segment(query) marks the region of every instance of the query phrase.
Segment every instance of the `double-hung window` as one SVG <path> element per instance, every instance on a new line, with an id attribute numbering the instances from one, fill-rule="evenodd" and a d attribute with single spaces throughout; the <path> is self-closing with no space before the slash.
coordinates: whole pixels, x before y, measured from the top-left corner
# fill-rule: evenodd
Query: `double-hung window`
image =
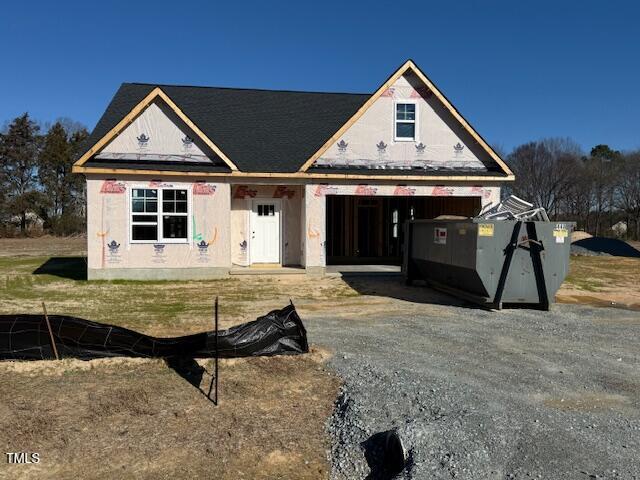
<path id="1" fill-rule="evenodd" d="M 395 140 L 405 141 L 412 141 L 416 140 L 416 123 L 417 115 L 415 103 L 396 103 L 395 106 L 394 129 L 394 136 Z"/>
<path id="2" fill-rule="evenodd" d="M 186 189 L 162 189 L 132 188 L 131 193 L 131 241 L 135 243 L 153 242 L 174 243 L 186 242 L 188 237 L 188 197 Z"/>

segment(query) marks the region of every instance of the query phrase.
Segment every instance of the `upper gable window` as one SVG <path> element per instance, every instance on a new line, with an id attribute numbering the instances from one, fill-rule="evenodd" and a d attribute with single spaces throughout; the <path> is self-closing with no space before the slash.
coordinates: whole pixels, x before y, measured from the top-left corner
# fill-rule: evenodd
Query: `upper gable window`
<path id="1" fill-rule="evenodd" d="M 416 126 L 417 120 L 416 103 L 396 103 L 395 106 L 394 136 L 395 140 L 408 140 L 412 141 L 416 140 Z"/>

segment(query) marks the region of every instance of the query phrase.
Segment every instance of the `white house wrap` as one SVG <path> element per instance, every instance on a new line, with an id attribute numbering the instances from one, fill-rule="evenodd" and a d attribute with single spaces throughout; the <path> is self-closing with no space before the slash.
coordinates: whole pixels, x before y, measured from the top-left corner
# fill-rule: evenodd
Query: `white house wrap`
<path id="1" fill-rule="evenodd" d="M 108 108 L 89 139 L 90 148 L 77 160 L 74 171 L 87 177 L 88 278 L 93 279 L 175 279 L 224 277 L 234 270 L 268 266 L 270 272 L 284 266 L 296 266 L 311 274 L 323 274 L 326 265 L 334 263 L 398 263 L 402 254 L 403 222 L 410 218 L 431 218 L 441 214 L 472 215 L 485 205 L 499 202 L 501 184 L 514 178 L 505 164 L 411 60 L 406 62 L 372 95 L 331 94 L 124 84 L 113 99 L 120 105 L 129 101 L 130 112 L 122 118 L 112 112 L 124 110 Z"/>

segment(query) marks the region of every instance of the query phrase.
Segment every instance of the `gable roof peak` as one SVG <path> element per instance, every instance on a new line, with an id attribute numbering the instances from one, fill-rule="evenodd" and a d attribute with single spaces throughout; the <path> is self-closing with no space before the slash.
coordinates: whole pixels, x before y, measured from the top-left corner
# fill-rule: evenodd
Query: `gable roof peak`
<path id="1" fill-rule="evenodd" d="M 94 155 L 99 152 L 128 126 L 153 103 L 158 100 L 163 101 L 194 133 L 197 136 L 223 160 L 231 170 L 237 170 L 237 166 L 223 153 L 217 145 L 208 138 L 205 134 L 181 109 L 164 91 L 160 86 L 156 86 L 141 100 L 110 130 L 105 134 L 96 142 L 74 163 L 74 167 L 80 167 L 85 163 Z"/>
<path id="2" fill-rule="evenodd" d="M 309 158 L 302 166 L 299 171 L 306 172 L 326 150 L 342 136 L 373 104 L 388 88 L 410 69 L 415 73 L 418 78 L 435 96 L 438 100 L 453 117 L 471 136 L 475 141 L 491 158 L 509 178 L 513 178 L 513 173 L 502 159 L 476 131 L 458 111 L 447 98 L 423 72 L 419 68 L 412 59 L 408 59 L 377 89 L 352 117 Z"/>

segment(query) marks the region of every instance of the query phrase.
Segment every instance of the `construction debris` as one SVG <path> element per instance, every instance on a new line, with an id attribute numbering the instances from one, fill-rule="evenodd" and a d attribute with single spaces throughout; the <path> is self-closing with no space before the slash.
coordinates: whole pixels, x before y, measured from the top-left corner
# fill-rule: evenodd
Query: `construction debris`
<path id="1" fill-rule="evenodd" d="M 514 195 L 510 195 L 509 197 L 495 205 L 491 203 L 486 206 L 476 218 L 496 220 L 513 220 L 550 221 L 545 209 L 541 207 L 534 208 L 533 204 L 525 201 Z"/>

